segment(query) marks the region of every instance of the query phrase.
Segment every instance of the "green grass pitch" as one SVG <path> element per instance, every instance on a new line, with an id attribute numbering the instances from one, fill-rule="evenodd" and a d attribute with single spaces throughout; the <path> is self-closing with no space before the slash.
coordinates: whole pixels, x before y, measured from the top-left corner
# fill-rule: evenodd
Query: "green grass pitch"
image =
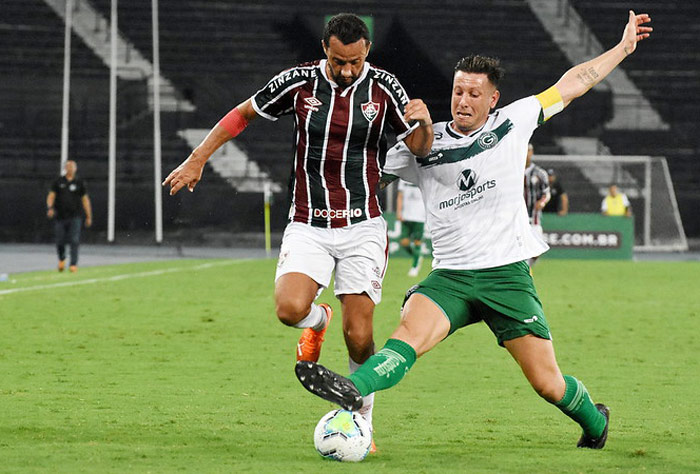
<path id="1" fill-rule="evenodd" d="M 317 419 L 334 407 L 304 391 L 293 374 L 295 341 L 300 333 L 276 321 L 272 293 L 275 261 L 179 261 L 83 268 L 75 275 L 44 272 L 22 274 L 0 286 L 0 472 L 443 472 L 683 472 L 700 470 L 700 264 L 545 260 L 535 266 L 535 280 L 549 320 L 561 369 L 583 380 L 595 400 L 607 403 L 613 412 L 608 444 L 603 451 L 576 450 L 579 428 L 555 408 L 537 397 L 513 362 L 483 324 L 461 330 L 423 357 L 399 385 L 376 396 L 375 437 L 380 452 L 358 465 L 345 465 L 321 459 L 313 449 L 312 433 Z M 375 341 L 380 348 L 395 326 L 404 291 L 416 281 L 405 277 L 409 261 L 391 260 L 382 302 L 375 314 Z M 338 317 L 329 330 L 321 362 L 346 374 L 347 360 Z M 340 309 L 330 290 L 320 297 Z"/>

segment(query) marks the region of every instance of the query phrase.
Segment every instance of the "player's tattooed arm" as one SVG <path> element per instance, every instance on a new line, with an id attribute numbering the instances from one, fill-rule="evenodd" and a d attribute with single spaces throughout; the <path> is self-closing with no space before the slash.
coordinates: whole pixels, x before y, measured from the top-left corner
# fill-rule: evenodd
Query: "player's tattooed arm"
<path id="1" fill-rule="evenodd" d="M 594 86 L 600 82 L 612 72 L 622 60 L 636 49 L 637 43 L 649 37 L 653 29 L 649 26 L 645 26 L 652 20 L 648 14 L 636 14 L 630 10 L 628 20 L 619 43 L 614 47 L 597 57 L 573 67 L 564 74 L 555 85 L 561 95 L 564 107 L 568 105 L 571 101 L 583 95 Z"/>

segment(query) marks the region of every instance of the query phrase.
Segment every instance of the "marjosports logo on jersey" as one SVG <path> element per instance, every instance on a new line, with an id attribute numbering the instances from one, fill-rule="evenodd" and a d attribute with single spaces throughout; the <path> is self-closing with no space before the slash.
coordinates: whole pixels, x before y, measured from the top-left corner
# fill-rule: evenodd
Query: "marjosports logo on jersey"
<path id="1" fill-rule="evenodd" d="M 357 217 L 361 217 L 363 212 L 361 208 L 356 208 L 352 209 L 313 209 L 313 217 L 320 218 L 340 218 Z"/>
<path id="2" fill-rule="evenodd" d="M 470 169 L 465 169 L 460 175 L 456 183 L 458 188 L 462 191 L 467 191 L 473 187 L 476 183 L 477 179 L 476 173 Z"/>
<path id="3" fill-rule="evenodd" d="M 364 116 L 370 123 L 378 116 L 380 104 L 372 101 L 368 101 L 368 102 L 361 104 L 361 109 Z"/>
<path id="4" fill-rule="evenodd" d="M 456 182 L 456 186 L 464 192 L 452 198 L 439 203 L 439 209 L 443 209 L 452 208 L 457 209 L 470 204 L 475 203 L 483 199 L 483 193 L 487 190 L 496 187 L 496 180 L 489 180 L 482 184 L 478 184 L 478 178 L 475 172 L 470 169 L 465 169 L 460 174 Z"/>

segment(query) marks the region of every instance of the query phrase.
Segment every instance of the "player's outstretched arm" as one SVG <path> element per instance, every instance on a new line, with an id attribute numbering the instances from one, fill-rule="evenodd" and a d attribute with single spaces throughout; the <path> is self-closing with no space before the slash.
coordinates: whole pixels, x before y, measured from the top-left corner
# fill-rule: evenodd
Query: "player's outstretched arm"
<path id="1" fill-rule="evenodd" d="M 163 186 L 170 185 L 170 195 L 174 195 L 185 186 L 191 193 L 201 178 L 204 166 L 213 153 L 226 142 L 241 133 L 248 123 L 258 117 L 249 99 L 233 109 L 215 125 L 204 139 L 180 165 L 171 172 L 163 182 Z"/>
<path id="2" fill-rule="evenodd" d="M 573 67 L 564 74 L 555 85 L 562 99 L 564 108 L 573 100 L 583 95 L 594 86 L 604 79 L 625 57 L 635 51 L 637 43 L 649 37 L 653 29 L 646 25 L 651 21 L 651 17 L 646 13 L 636 14 L 630 9 L 627 23 L 624 30 L 621 41 L 615 46 L 598 57 Z"/>

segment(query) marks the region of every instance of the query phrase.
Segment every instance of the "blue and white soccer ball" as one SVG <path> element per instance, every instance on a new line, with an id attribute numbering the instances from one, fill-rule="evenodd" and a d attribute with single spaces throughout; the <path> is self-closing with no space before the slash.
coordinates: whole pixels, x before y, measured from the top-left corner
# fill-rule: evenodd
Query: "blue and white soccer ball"
<path id="1" fill-rule="evenodd" d="M 350 462 L 362 461 L 367 455 L 370 449 L 372 438 L 371 426 L 360 413 L 340 409 L 336 409 L 323 416 L 316 426 L 314 433 L 314 443 L 316 449 L 323 457 L 339 461 Z"/>

